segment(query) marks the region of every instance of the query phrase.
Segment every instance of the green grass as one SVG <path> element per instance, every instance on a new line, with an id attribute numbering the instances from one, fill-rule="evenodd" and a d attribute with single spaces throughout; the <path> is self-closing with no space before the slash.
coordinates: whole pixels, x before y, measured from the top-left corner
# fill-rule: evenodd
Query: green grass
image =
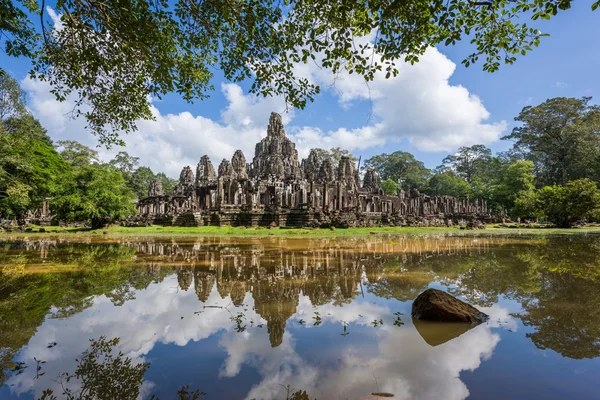
<path id="1" fill-rule="evenodd" d="M 487 229 L 479 230 L 462 230 L 457 227 L 382 227 L 337 229 L 333 230 L 327 229 L 277 228 L 273 229 L 261 228 L 217 227 L 213 226 L 201 227 L 171 227 L 155 226 L 134 228 L 117 226 L 97 230 L 73 228 L 45 227 L 47 233 L 27 232 L 6 234 L 1 235 L 27 235 L 92 236 L 102 235 L 112 237 L 119 237 L 142 236 L 149 237 L 174 236 L 178 237 L 209 236 L 252 237 L 266 237 L 270 236 L 281 237 L 316 238 L 354 237 L 361 236 L 384 235 L 419 236 L 428 235 L 481 236 L 562 236 L 600 234 L 600 227 L 588 227 L 569 229 L 543 228 L 499 228 L 494 225 L 488 225 Z"/>

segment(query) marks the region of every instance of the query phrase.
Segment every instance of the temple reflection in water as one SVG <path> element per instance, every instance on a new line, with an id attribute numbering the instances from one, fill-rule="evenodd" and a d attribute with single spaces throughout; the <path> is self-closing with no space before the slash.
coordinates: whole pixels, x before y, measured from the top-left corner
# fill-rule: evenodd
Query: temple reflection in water
<path id="1" fill-rule="evenodd" d="M 596 237 L 562 238 L 430 237 L 414 238 L 374 235 L 364 238 L 310 240 L 274 238 L 89 238 L 25 237 L 8 238 L 0 248 L 0 369 L 6 386 L 0 390 L 0 397 L 33 393 L 37 399 L 48 386 L 57 390 L 54 371 L 74 371 L 74 363 L 93 337 L 121 337 L 119 350 L 138 361 L 153 360 L 147 379 L 158 383 L 157 390 L 161 398 L 169 398 L 186 381 L 218 398 L 281 398 L 281 383 L 304 389 L 314 398 L 357 398 L 376 390 L 372 376 L 380 377 L 379 388 L 404 398 L 487 398 L 501 394 L 505 398 L 520 398 L 519 386 L 541 381 L 534 389 L 544 398 L 553 397 L 557 375 L 547 375 L 549 366 L 570 383 L 564 387 L 583 388 L 578 398 L 590 397 L 600 356 L 600 240 Z M 427 287 L 437 287 L 460 297 L 491 314 L 490 322 L 466 331 L 463 326 L 438 326 L 413 322 L 409 315 L 412 300 Z M 53 373 L 36 379 L 34 357 L 49 361 L 43 366 Z M 18 376 L 8 368 L 14 360 L 27 363 L 27 370 Z M 514 385 L 493 379 L 500 368 Z M 590 372 L 570 376 L 574 363 Z M 55 349 L 46 347 L 52 340 L 60 343 Z"/>
<path id="2" fill-rule="evenodd" d="M 385 277 L 385 264 L 414 266 L 433 256 L 466 255 L 473 253 L 486 253 L 491 245 L 501 243 L 504 239 L 473 239 L 440 237 L 420 240 L 403 238 L 385 239 L 351 239 L 344 242 L 328 239 L 307 241 L 303 240 L 274 238 L 257 240 L 251 239 L 208 238 L 168 240 L 120 240 L 102 245 L 124 247 L 134 250 L 137 266 L 142 261 L 148 275 L 160 280 L 162 268 L 168 273 L 175 271 L 179 288 L 186 291 L 195 290 L 199 301 L 206 303 L 214 287 L 223 300 L 229 296 L 234 306 L 241 306 L 247 294 L 251 294 L 258 314 L 267 321 L 267 327 L 272 348 L 281 344 L 287 321 L 295 313 L 301 293 L 309 298 L 313 305 L 317 306 L 332 302 L 336 304 L 346 304 Z M 403 300 L 410 300 L 426 287 L 433 276 L 426 279 L 420 276 L 413 280 L 410 273 L 405 273 L 399 280 L 405 280 L 406 293 Z M 61 240 L 25 241 L 20 245 L 29 250 L 37 249 L 41 259 L 52 258 L 52 253 Z"/>

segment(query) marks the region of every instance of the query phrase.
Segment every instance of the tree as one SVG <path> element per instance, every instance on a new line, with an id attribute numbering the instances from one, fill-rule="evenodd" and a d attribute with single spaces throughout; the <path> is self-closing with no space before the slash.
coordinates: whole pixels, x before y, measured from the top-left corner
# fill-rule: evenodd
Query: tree
<path id="1" fill-rule="evenodd" d="M 108 163 L 121 171 L 125 176 L 131 175 L 139 164 L 139 157 L 134 157 L 130 156 L 127 152 L 123 151 L 117 154 L 114 159 L 113 159 Z"/>
<path id="2" fill-rule="evenodd" d="M 416 160 L 414 156 L 410 153 L 401 151 L 397 151 L 391 154 L 384 153 L 370 158 L 365 161 L 365 167 L 374 167 L 380 173 L 383 180 L 390 179 L 397 182 L 401 180 L 403 186 L 410 188 L 415 188 L 420 189 L 424 187 L 431 173 L 429 169 L 425 167 L 421 161 Z"/>
<path id="3" fill-rule="evenodd" d="M 160 180 L 161 181 L 164 193 L 167 194 L 171 193 L 175 187 L 178 183 L 178 180 L 176 179 L 171 178 L 167 177 L 165 173 L 161 172 L 156 174 L 156 178 Z"/>
<path id="4" fill-rule="evenodd" d="M 160 179 L 165 194 L 170 193 L 177 184 L 178 180 L 169 178 L 163 173 L 154 174 L 150 168 L 143 166 L 139 166 L 139 158 L 130 156 L 127 152 L 120 152 L 108 163 L 121 171 L 126 182 L 129 188 L 134 192 L 138 199 L 147 197 L 149 186 L 154 179 Z"/>
<path id="5" fill-rule="evenodd" d="M 340 160 L 344 157 L 348 157 L 354 163 L 358 163 L 358 158 L 352 154 L 349 150 L 340 148 L 341 147 L 337 147 L 329 149 L 328 155 L 336 173 L 338 169 Z"/>
<path id="6" fill-rule="evenodd" d="M 19 118 L 8 118 L 0 123 L 0 205 L 1 215 L 5 217 L 10 216 L 23 219 L 27 211 L 40 208 L 44 199 L 52 196 L 56 193 L 63 178 L 70 168 L 55 150 L 41 125 L 29 113 Z"/>
<path id="7" fill-rule="evenodd" d="M 539 194 L 537 190 L 533 190 L 531 191 L 521 191 L 515 199 L 514 207 L 511 211 L 511 215 L 515 217 L 525 218 L 529 218 L 533 217 L 536 218 L 545 217 L 539 205 Z"/>
<path id="8" fill-rule="evenodd" d="M 58 145 L 61 150 L 60 154 L 72 167 L 84 167 L 95 163 L 99 163 L 99 159 L 98 152 L 76 141 L 66 140 L 68 141 L 59 141 Z"/>
<path id="9" fill-rule="evenodd" d="M 144 376 L 150 366 L 149 362 L 135 364 L 131 358 L 127 357 L 120 351 L 116 354 L 112 354 L 114 349 L 120 342 L 119 337 L 108 340 L 103 335 L 97 339 L 90 339 L 90 347 L 82 353 L 77 360 L 77 367 L 73 374 L 65 372 L 58 377 L 62 388 L 62 398 L 69 400 L 85 400 L 94 399 L 101 400 L 124 399 L 134 399 L 140 397 L 140 389 L 145 380 Z M 180 400 L 197 400 L 207 394 L 197 389 L 192 391 L 188 384 L 176 391 L 176 397 Z M 58 400 L 51 389 L 45 389 L 39 400 Z M 153 394 L 149 400 L 160 400 Z M 69 385 L 71 381 L 78 381 L 78 385 Z M 303 400 L 303 396 L 297 399 Z"/>
<path id="10" fill-rule="evenodd" d="M 391 179 L 386 179 L 388 180 L 383 181 L 381 185 L 385 195 L 397 195 L 398 193 L 399 186 L 397 182 Z"/>
<path id="11" fill-rule="evenodd" d="M 499 177 L 494 185 L 492 195 L 495 203 L 499 204 L 503 209 L 510 210 L 514 208 L 516 199 L 524 192 L 530 192 L 535 190 L 533 173 L 534 169 L 534 164 L 530 161 L 516 161 L 500 172 Z"/>
<path id="12" fill-rule="evenodd" d="M 129 186 L 136 195 L 138 199 L 146 198 L 148 194 L 148 189 L 150 184 L 156 177 L 150 168 L 146 167 L 139 167 L 132 173 L 129 181 L 128 182 Z M 168 194 L 163 187 L 163 191 Z"/>
<path id="13" fill-rule="evenodd" d="M 437 173 L 432 176 L 427 183 L 424 190 L 425 193 L 432 196 L 443 196 L 466 197 L 470 194 L 470 187 L 468 183 L 451 171 L 445 171 L 447 172 Z"/>
<path id="14" fill-rule="evenodd" d="M 453 171 L 460 177 L 471 183 L 478 177 L 484 179 L 488 177 L 491 171 L 491 164 L 493 160 L 491 154 L 491 150 L 483 145 L 479 144 L 468 147 L 460 147 L 455 155 L 449 155 L 443 159 L 442 164 L 438 169 L 442 171 Z"/>
<path id="15" fill-rule="evenodd" d="M 327 158 L 333 167 L 334 171 L 337 177 L 339 165 L 341 158 L 345 156 L 350 158 L 351 162 L 358 163 L 358 158 L 352 154 L 349 150 L 336 147 L 329 150 L 318 148 L 314 148 L 310 151 L 315 151 L 321 161 L 321 162 Z"/>
<path id="16" fill-rule="evenodd" d="M 140 388 L 144 380 L 143 376 L 151 364 L 143 363 L 135 364 L 132 359 L 125 357 L 122 351 L 113 356 L 112 350 L 119 342 L 119 338 L 108 340 L 103 336 L 96 340 L 91 339 L 89 348 L 81 356 L 78 360 L 77 368 L 73 374 L 67 373 L 60 374 L 60 382 L 63 389 L 62 395 L 69 400 L 98 399 L 128 398 L 132 399 L 139 397 Z M 52 390 L 45 390 L 41 399 L 57 399 L 53 394 Z M 71 380 L 79 380 L 80 386 L 77 390 L 67 386 Z"/>
<path id="17" fill-rule="evenodd" d="M 600 207 L 600 190 L 597 188 L 596 183 L 588 179 L 573 180 L 562 186 L 547 186 L 539 190 L 537 197 L 537 204 L 539 209 L 548 219 L 559 227 L 564 228 L 569 228 L 578 221 L 588 217 Z"/>
<path id="18" fill-rule="evenodd" d="M 129 189 L 121 172 L 110 165 L 96 165 L 76 168 L 69 178 L 62 183 L 60 193 L 53 199 L 52 206 L 54 214 L 58 219 L 68 221 L 91 221 L 92 228 L 100 228 L 106 223 L 119 220 L 135 213 L 134 198 L 133 192 Z"/>
<path id="19" fill-rule="evenodd" d="M 532 20 L 548 19 L 571 7 L 571 0 L 552 0 L 545 2 L 530 0 L 507 0 L 472 2 L 463 0 L 427 1 L 413 0 L 401 6 L 396 2 L 318 0 L 279 2 L 260 0 L 150 2 L 146 1 L 97 3 L 86 0 L 68 0 L 55 3 L 61 21 L 51 22 L 47 17 L 44 3 L 22 0 L 6 1 L 0 3 L 0 35 L 7 37 L 5 52 L 12 56 L 26 56 L 33 60 L 31 75 L 50 82 L 57 99 L 64 100 L 72 93 L 76 98 L 75 114 L 85 115 L 90 129 L 106 144 L 122 143 L 117 132 L 134 130 L 136 119 L 152 119 L 149 98 L 176 92 L 186 100 L 203 99 L 212 89 L 213 68 L 218 66 L 227 80 L 235 81 L 252 79 L 250 92 L 265 95 L 282 95 L 290 106 L 303 108 L 321 89 L 298 71 L 297 64 L 313 63 L 335 74 L 344 71 L 360 74 L 368 82 L 380 71 L 388 78 L 397 75 L 399 61 L 415 63 L 428 48 L 437 45 L 451 45 L 467 37 L 475 48 L 462 62 L 466 67 L 483 58 L 483 70 L 496 71 L 502 62 L 510 64 L 539 44 L 544 35 Z M 591 9 L 599 7 L 596 0 Z"/>
<path id="20" fill-rule="evenodd" d="M 600 106 L 589 104 L 591 97 L 584 97 L 580 99 L 572 98 L 556 98 L 550 99 L 537 106 L 529 106 L 524 108 L 515 120 L 521 122 L 521 126 L 515 127 L 511 133 L 501 138 L 507 140 L 515 140 L 514 149 L 524 153 L 526 158 L 534 162 L 536 175 L 539 185 L 565 184 L 570 180 L 584 178 L 598 178 L 600 161 Z"/>
<path id="21" fill-rule="evenodd" d="M 25 92 L 20 87 L 17 81 L 6 73 L 2 74 L 0 72 L 0 120 L 3 120 L 7 118 L 17 118 L 22 116 L 27 113 L 25 98 Z"/>

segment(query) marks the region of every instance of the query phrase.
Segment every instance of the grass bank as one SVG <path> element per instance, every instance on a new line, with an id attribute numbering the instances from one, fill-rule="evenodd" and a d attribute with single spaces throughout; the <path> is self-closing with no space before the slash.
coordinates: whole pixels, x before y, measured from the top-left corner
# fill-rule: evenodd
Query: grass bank
<path id="1" fill-rule="evenodd" d="M 600 227 L 584 227 L 569 229 L 546 228 L 500 227 L 493 225 L 488 225 L 487 229 L 477 230 L 462 230 L 457 227 L 382 227 L 338 229 L 333 230 L 327 229 L 281 228 L 268 229 L 264 228 L 220 227 L 211 226 L 205 227 L 167 227 L 161 226 L 139 227 L 135 228 L 118 226 L 95 230 L 80 228 L 45 227 L 43 233 L 38 232 L 39 228 L 34 227 L 32 232 L 17 232 L 0 234 L 0 236 L 67 236 L 87 236 L 132 237 L 190 237 L 205 236 L 209 237 L 220 236 L 243 237 L 266 237 L 270 236 L 283 237 L 314 238 L 336 238 L 378 235 L 420 236 L 429 235 L 482 236 L 549 236 L 600 235 Z"/>

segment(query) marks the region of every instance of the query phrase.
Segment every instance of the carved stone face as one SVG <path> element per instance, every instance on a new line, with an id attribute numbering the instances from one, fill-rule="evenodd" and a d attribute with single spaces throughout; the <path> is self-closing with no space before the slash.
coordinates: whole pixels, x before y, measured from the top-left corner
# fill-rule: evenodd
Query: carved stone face
<path id="1" fill-rule="evenodd" d="M 325 159 L 321 165 L 321 167 L 319 171 L 318 180 L 323 183 L 330 183 L 334 181 L 334 169 L 329 159 Z"/>
<path id="2" fill-rule="evenodd" d="M 381 187 L 381 180 L 379 175 L 375 169 L 370 167 L 366 170 L 363 182 L 363 187 L 373 192 L 378 192 Z"/>
<path id="3" fill-rule="evenodd" d="M 194 174 L 192 170 L 188 165 L 181 170 L 179 181 L 173 192 L 173 193 L 177 195 L 186 195 L 190 194 L 194 187 L 195 179 Z"/>
<path id="4" fill-rule="evenodd" d="M 220 177 L 227 178 L 231 178 L 233 175 L 233 169 L 231 164 L 228 160 L 224 159 L 223 159 L 220 164 L 218 170 L 218 176 Z"/>
<path id="5" fill-rule="evenodd" d="M 191 185 L 193 185 L 194 181 L 194 174 L 192 170 L 189 166 L 185 166 L 187 167 L 184 167 L 180 175 L 180 183 L 181 183 L 186 186 Z"/>
<path id="6" fill-rule="evenodd" d="M 312 181 L 317 181 L 319 177 L 320 171 L 322 167 L 323 159 L 315 149 L 312 149 L 309 154 L 308 158 L 304 160 L 303 159 L 301 168 L 305 179 Z"/>
<path id="7" fill-rule="evenodd" d="M 347 156 L 342 156 L 340 160 L 338 172 L 338 180 L 348 185 L 352 185 L 357 182 L 355 182 L 355 177 L 356 173 L 354 164 L 351 159 Z"/>
<path id="8" fill-rule="evenodd" d="M 150 197 L 163 196 L 164 194 L 162 183 L 159 179 L 153 179 L 153 180 L 150 185 L 148 192 L 148 196 Z"/>
<path id="9" fill-rule="evenodd" d="M 236 179 L 240 180 L 244 180 L 248 178 L 246 167 L 246 160 L 244 155 L 241 150 L 236 150 L 232 158 L 231 163 L 235 177 Z"/>
<path id="10" fill-rule="evenodd" d="M 212 181 L 216 179 L 215 170 L 208 156 L 204 154 L 201 158 L 198 164 L 196 173 L 197 183 Z"/>

